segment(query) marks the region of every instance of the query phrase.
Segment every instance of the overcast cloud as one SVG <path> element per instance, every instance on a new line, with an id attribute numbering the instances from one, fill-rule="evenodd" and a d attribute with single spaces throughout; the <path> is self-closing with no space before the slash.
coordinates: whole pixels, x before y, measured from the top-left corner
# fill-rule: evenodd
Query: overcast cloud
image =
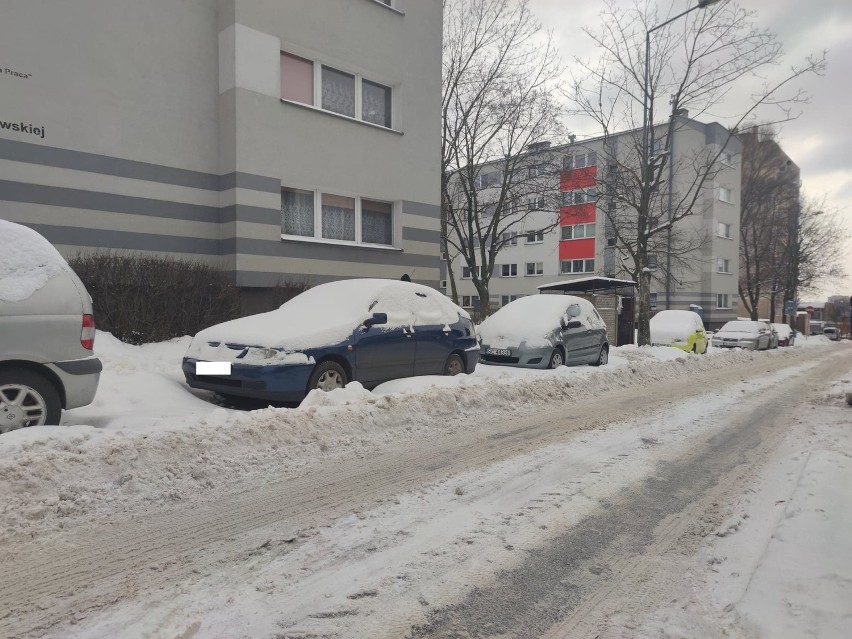
<path id="1" fill-rule="evenodd" d="M 786 65 L 779 72 L 801 62 L 809 54 L 828 49 L 828 68 L 825 76 L 809 78 L 800 85 L 811 94 L 811 102 L 803 107 L 803 114 L 794 121 L 783 124 L 780 129 L 780 144 L 800 168 L 804 191 L 811 196 L 827 196 L 827 207 L 840 213 L 847 230 L 852 233 L 852 86 L 852 0 L 749 0 L 740 3 L 755 10 L 760 25 L 776 33 L 784 45 Z M 581 3 L 562 0 L 531 0 L 532 9 L 546 27 L 553 30 L 562 55 L 569 68 L 574 57 L 596 57 L 590 41 L 580 30 L 584 25 L 597 30 L 598 14 L 605 4 L 600 0 L 589 0 Z M 852 242 L 846 254 L 846 280 L 825 283 L 822 294 L 852 294 Z M 582 134 L 593 132 L 588 121 L 568 120 L 570 129 Z M 672 0 L 678 10 L 686 8 L 696 0 Z M 725 113 L 733 114 L 737 109 L 732 98 L 723 106 Z M 631 6 L 634 0 L 618 0 L 625 6 Z M 660 0 L 660 5 L 667 7 L 669 0 Z"/>

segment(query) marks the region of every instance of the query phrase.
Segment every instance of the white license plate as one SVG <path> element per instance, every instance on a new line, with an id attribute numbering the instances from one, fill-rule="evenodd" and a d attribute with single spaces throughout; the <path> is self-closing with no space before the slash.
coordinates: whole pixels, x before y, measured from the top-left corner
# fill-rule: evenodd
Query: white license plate
<path id="1" fill-rule="evenodd" d="M 511 350 L 507 349 L 486 348 L 486 355 L 507 356 L 511 356 Z"/>

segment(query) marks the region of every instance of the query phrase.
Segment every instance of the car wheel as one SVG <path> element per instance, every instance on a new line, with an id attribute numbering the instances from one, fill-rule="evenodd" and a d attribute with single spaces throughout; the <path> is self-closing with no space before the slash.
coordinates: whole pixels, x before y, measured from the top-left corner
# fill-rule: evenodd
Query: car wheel
<path id="1" fill-rule="evenodd" d="M 453 376 L 460 374 L 465 373 L 465 367 L 463 359 L 456 353 L 452 353 L 447 360 L 444 367 L 444 375 Z"/>
<path id="2" fill-rule="evenodd" d="M 561 350 L 557 348 L 558 349 L 554 349 L 549 361 L 548 368 L 554 369 L 560 366 L 564 365 L 564 357 Z"/>
<path id="3" fill-rule="evenodd" d="M 59 394 L 54 385 L 42 375 L 26 369 L 11 369 L 0 372 L 0 433 L 31 426 L 48 425 L 59 425 L 61 413 L 61 402 Z"/>
<path id="4" fill-rule="evenodd" d="M 309 390 L 318 389 L 324 391 L 330 391 L 339 388 L 343 388 L 348 382 L 347 374 L 341 365 L 336 362 L 330 360 L 321 362 L 316 366 L 309 380 Z"/>
<path id="5" fill-rule="evenodd" d="M 605 343 L 601 348 L 599 355 L 596 361 L 593 365 L 598 366 L 606 365 L 608 362 L 608 347 Z"/>

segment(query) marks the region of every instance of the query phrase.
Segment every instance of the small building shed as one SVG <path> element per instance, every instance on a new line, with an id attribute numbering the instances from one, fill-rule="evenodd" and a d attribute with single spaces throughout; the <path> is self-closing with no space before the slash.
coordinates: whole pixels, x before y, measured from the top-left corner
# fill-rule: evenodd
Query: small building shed
<path id="1" fill-rule="evenodd" d="M 592 276 L 537 286 L 540 294 L 559 294 L 574 295 L 589 300 L 597 309 L 606 324 L 610 343 L 616 346 L 635 343 L 634 323 L 635 319 L 635 294 L 637 284 L 631 280 L 624 280 L 604 277 Z"/>

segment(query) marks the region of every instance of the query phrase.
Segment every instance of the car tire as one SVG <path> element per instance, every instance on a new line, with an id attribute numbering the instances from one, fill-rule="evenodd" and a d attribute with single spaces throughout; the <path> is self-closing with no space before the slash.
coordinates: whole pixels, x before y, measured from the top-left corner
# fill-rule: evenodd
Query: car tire
<path id="1" fill-rule="evenodd" d="M 691 351 L 692 354 L 697 354 L 697 343 L 695 344 L 693 344 Z"/>
<path id="2" fill-rule="evenodd" d="M 14 368 L 0 371 L 0 433 L 24 427 L 43 425 L 58 425 L 61 417 L 61 399 L 58 391 L 52 382 L 42 375 L 28 369 Z M 26 407 L 25 411 L 17 407 L 22 403 Z M 20 393 L 24 394 L 22 399 Z"/>
<path id="3" fill-rule="evenodd" d="M 604 344 L 601 348 L 597 360 L 591 365 L 596 366 L 600 366 L 608 364 L 608 345 Z"/>
<path id="4" fill-rule="evenodd" d="M 449 354 L 450 355 L 445 363 L 443 374 L 447 376 L 453 376 L 464 373 L 466 372 L 464 362 L 461 356 L 456 353 Z"/>
<path id="5" fill-rule="evenodd" d="M 548 365 L 548 369 L 554 369 L 560 366 L 565 365 L 565 358 L 560 348 L 555 348 L 552 353 Z"/>
<path id="6" fill-rule="evenodd" d="M 349 380 L 345 370 L 341 365 L 334 361 L 326 360 L 316 365 L 309 379 L 308 390 L 312 390 L 317 389 L 327 391 L 345 387 Z"/>

